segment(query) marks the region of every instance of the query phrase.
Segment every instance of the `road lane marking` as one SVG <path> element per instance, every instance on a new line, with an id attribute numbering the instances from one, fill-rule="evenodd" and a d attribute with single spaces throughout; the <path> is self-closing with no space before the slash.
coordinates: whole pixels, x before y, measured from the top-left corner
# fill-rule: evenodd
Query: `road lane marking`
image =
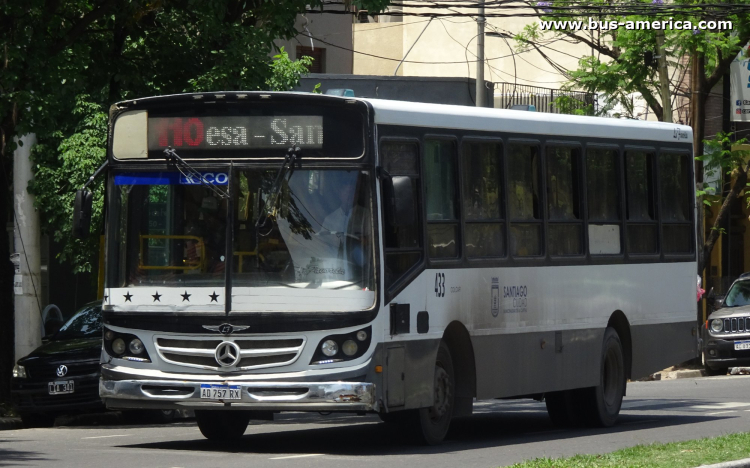
<path id="1" fill-rule="evenodd" d="M 708 410 L 715 409 L 719 410 L 737 408 L 746 407 L 750 406 L 750 403 L 742 402 L 727 402 L 723 403 L 719 403 L 710 405 L 694 405 L 690 408 L 699 409 L 706 409 Z"/>
<path id="2" fill-rule="evenodd" d="M 128 434 L 126 435 L 109 435 L 101 436 L 85 437 L 81 439 L 96 439 L 105 438 L 118 437 L 122 437 L 131 436 Z"/>
<path id="3" fill-rule="evenodd" d="M 294 455 L 290 456 L 276 457 L 270 458 L 270 460 L 281 460 L 290 459 L 301 458 L 312 457 L 321 456 L 324 454 L 305 454 L 301 455 Z"/>
<path id="4" fill-rule="evenodd" d="M 723 414 L 734 413 L 738 412 L 735 410 L 731 410 L 727 411 L 723 411 L 710 413 L 706 413 L 707 416 L 719 415 Z"/>

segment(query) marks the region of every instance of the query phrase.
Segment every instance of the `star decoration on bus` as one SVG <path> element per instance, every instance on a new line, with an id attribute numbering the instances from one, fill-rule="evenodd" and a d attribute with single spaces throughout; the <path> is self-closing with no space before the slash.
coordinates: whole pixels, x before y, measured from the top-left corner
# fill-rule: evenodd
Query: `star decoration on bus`
<path id="1" fill-rule="evenodd" d="M 155 299 L 154 300 L 153 302 L 160 302 L 160 297 L 163 296 L 159 294 L 157 290 L 156 292 L 157 293 L 151 296 Z"/>
<path id="2" fill-rule="evenodd" d="M 210 299 L 211 297 L 211 302 L 218 302 L 218 299 L 219 295 L 215 293 L 215 290 L 212 295 L 209 295 Z"/>
<path id="3" fill-rule="evenodd" d="M 189 298 L 191 295 L 192 294 L 188 294 L 186 290 L 185 293 L 180 296 L 183 298 L 183 302 L 186 301 L 190 302 L 189 299 Z"/>
<path id="4" fill-rule="evenodd" d="M 125 302 L 132 302 L 131 299 L 133 297 L 128 291 L 124 297 L 125 298 Z"/>

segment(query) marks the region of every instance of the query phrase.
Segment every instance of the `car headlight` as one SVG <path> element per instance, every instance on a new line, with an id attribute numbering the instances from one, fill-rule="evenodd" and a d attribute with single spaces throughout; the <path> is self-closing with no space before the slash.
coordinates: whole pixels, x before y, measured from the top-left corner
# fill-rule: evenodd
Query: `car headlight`
<path id="1" fill-rule="evenodd" d="M 13 369 L 12 376 L 15 378 L 27 378 L 25 367 L 17 364 L 15 364 Z"/>
<path id="2" fill-rule="evenodd" d="M 712 331 L 717 333 L 722 331 L 723 325 L 723 321 L 720 319 L 713 319 L 710 326 Z"/>

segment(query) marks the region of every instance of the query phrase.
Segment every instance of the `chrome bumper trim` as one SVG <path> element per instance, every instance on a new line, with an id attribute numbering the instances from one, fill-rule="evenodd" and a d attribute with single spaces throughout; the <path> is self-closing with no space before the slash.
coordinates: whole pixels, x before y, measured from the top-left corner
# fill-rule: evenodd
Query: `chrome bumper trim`
<path id="1" fill-rule="evenodd" d="M 110 409 L 133 408 L 142 402 L 146 408 L 158 404 L 168 404 L 171 408 L 175 405 L 185 409 L 203 409 L 236 407 L 246 409 L 293 411 L 377 411 L 374 384 L 362 382 L 239 382 L 235 381 L 213 382 L 162 380 L 120 380 L 114 381 L 101 379 L 99 385 L 100 395 Z M 200 389 L 202 384 L 216 384 L 220 383 L 240 387 L 241 400 L 209 400 L 200 398 Z"/>

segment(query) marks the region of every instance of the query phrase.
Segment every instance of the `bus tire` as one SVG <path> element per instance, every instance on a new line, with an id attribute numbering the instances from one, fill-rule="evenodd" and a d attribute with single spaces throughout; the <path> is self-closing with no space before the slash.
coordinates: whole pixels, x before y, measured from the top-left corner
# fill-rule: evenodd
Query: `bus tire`
<path id="1" fill-rule="evenodd" d="M 574 390 L 566 390 L 562 391 L 550 392 L 545 394 L 545 403 L 548 414 L 553 425 L 559 427 L 571 427 L 580 424 L 580 418 L 576 408 L 576 395 Z"/>
<path id="2" fill-rule="evenodd" d="M 611 326 L 605 330 L 602 351 L 600 382 L 597 386 L 582 390 L 583 413 L 587 421 L 591 426 L 600 427 L 611 427 L 617 421 L 626 387 L 626 379 L 623 348 L 618 334 Z"/>
<path id="3" fill-rule="evenodd" d="M 236 440 L 241 438 L 248 426 L 251 415 L 249 411 L 225 411 L 195 410 L 196 421 L 201 433 L 209 440 L 223 441 Z"/>
<path id="4" fill-rule="evenodd" d="M 434 399 L 433 406 L 417 410 L 415 415 L 417 420 L 418 426 L 416 433 L 420 441 L 428 445 L 437 445 L 443 441 L 448 432 L 454 408 L 455 388 L 455 375 L 450 350 L 445 342 L 441 341 L 437 354 L 433 384 Z"/>

